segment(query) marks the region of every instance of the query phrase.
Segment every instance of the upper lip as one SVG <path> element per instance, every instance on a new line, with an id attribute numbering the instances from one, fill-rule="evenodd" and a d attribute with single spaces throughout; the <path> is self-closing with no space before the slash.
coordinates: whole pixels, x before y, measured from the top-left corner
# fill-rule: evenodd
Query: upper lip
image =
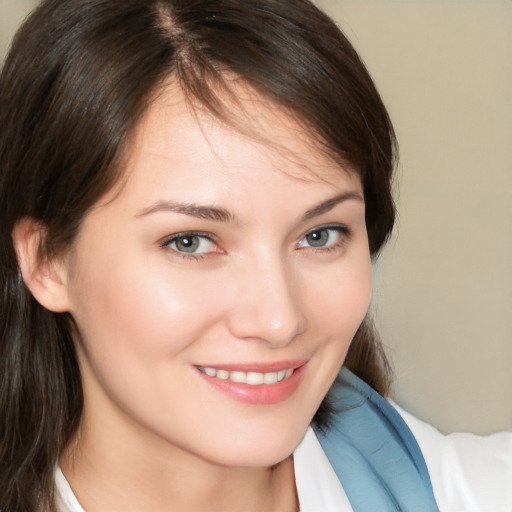
<path id="1" fill-rule="evenodd" d="M 205 368 L 214 368 L 218 370 L 234 371 L 247 372 L 268 373 L 282 371 L 280 370 L 296 369 L 306 364 L 307 360 L 290 360 L 286 361 L 281 361 L 269 363 L 232 363 L 226 364 L 222 363 L 216 364 L 207 364 L 195 365 Z"/>

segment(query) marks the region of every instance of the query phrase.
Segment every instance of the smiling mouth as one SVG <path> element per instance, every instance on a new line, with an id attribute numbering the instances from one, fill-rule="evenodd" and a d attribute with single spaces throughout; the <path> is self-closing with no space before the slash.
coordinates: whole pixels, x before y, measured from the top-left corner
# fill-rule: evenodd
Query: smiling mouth
<path id="1" fill-rule="evenodd" d="M 199 371 L 211 377 L 221 380 L 228 380 L 232 382 L 253 385 L 268 385 L 277 383 L 287 379 L 293 374 L 294 370 L 293 368 L 272 372 L 265 373 L 255 372 L 231 371 L 209 367 L 198 366 Z"/>

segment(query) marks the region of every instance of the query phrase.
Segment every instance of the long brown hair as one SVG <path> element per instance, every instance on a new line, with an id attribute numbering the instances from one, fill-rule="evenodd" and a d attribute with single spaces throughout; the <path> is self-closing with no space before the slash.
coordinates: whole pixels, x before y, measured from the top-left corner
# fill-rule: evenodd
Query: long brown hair
<path id="1" fill-rule="evenodd" d="M 227 76 L 237 76 L 257 92 L 298 119 L 332 157 L 355 167 L 362 180 L 366 204 L 366 219 L 371 255 L 375 257 L 389 235 L 395 218 L 391 187 L 396 142 L 388 115 L 368 73 L 352 46 L 331 20 L 307 0 L 46 0 L 38 7 L 17 34 L 0 76 L 0 321 L 0 509 L 5 512 L 37 511 L 42 506 L 53 510 L 53 472 L 60 453 L 79 425 L 83 402 L 81 382 L 71 331 L 73 322 L 67 313 L 52 313 L 38 304 L 22 281 L 12 241 L 13 227 L 24 216 L 42 223 L 45 235 L 40 248 L 41 259 L 56 256 L 72 243 L 89 208 L 119 179 L 124 144 L 163 81 L 173 75 L 192 101 L 229 123 L 229 108 L 219 91 L 230 91 Z M 383 394 L 387 391 L 390 373 L 380 344 L 368 320 L 357 332 L 345 364 Z M 323 425 L 328 415 L 328 407 L 321 408 L 315 420 Z"/>

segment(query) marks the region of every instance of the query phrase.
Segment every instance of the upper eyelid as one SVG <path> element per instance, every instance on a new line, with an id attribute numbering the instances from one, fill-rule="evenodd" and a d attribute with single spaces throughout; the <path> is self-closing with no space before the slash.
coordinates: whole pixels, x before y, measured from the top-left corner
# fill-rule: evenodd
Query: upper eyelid
<path id="1" fill-rule="evenodd" d="M 323 251 L 331 249 L 336 246 L 341 245 L 349 241 L 352 235 L 352 231 L 347 225 L 343 224 L 327 224 L 314 227 L 305 232 L 302 236 L 298 238 L 296 244 L 297 246 L 310 234 L 316 231 L 329 230 L 333 230 L 337 232 L 338 236 L 342 237 L 342 240 L 338 239 L 335 243 L 327 246 L 307 246 L 299 247 L 300 250 L 312 249 L 316 251 Z"/>
<path id="2" fill-rule="evenodd" d="M 199 237 L 205 239 L 209 243 L 218 247 L 218 245 L 210 233 L 206 233 L 193 231 L 185 231 L 173 234 L 163 238 L 158 243 L 159 247 L 164 250 L 168 251 L 175 256 L 189 260 L 201 260 L 204 258 L 211 256 L 218 252 L 214 250 L 202 252 L 192 252 L 182 251 L 177 248 L 174 248 L 170 246 L 181 238 L 194 237 Z"/>
<path id="3" fill-rule="evenodd" d="M 299 238 L 299 240 L 311 233 L 317 231 L 327 229 L 325 230 L 331 229 L 346 233 L 348 234 L 352 232 L 348 225 L 341 223 L 327 223 L 329 224 L 324 224 L 312 227 L 303 233 Z"/>
<path id="4" fill-rule="evenodd" d="M 171 234 L 163 238 L 159 241 L 160 246 L 166 245 L 179 238 L 189 236 L 197 236 L 205 238 L 214 243 L 218 243 L 218 237 L 214 234 L 210 232 L 188 230 L 190 231 L 183 231 Z M 345 223 L 328 223 L 315 226 L 301 233 L 297 240 L 300 240 L 309 234 L 317 230 L 328 229 L 332 229 L 345 232 L 348 236 L 351 232 L 351 230 Z"/>
<path id="5" fill-rule="evenodd" d="M 163 238 L 159 242 L 160 245 L 164 245 L 168 244 L 177 239 L 182 238 L 189 236 L 196 236 L 204 238 L 214 243 L 217 243 L 217 237 L 213 234 L 208 232 L 194 231 L 185 231 L 174 233 Z"/>

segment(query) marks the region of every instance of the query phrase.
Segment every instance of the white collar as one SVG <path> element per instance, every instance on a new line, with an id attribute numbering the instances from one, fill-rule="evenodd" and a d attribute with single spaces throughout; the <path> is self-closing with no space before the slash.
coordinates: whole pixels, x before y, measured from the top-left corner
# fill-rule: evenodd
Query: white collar
<path id="1" fill-rule="evenodd" d="M 84 510 L 78 502 L 68 482 L 58 466 L 55 473 L 55 479 L 57 506 L 57 512 L 85 512 Z"/>
<path id="2" fill-rule="evenodd" d="M 301 512 L 354 512 L 338 478 L 319 442 L 311 426 L 307 431 L 302 441 L 296 449 L 294 455 L 295 478 Z"/>
<path id="3" fill-rule="evenodd" d="M 354 512 L 345 493 L 312 428 L 310 427 L 294 453 L 295 478 L 301 512 Z M 58 467 L 55 474 L 55 481 L 57 490 L 58 512 L 85 512 L 77 500 L 69 484 L 60 469 Z"/>

